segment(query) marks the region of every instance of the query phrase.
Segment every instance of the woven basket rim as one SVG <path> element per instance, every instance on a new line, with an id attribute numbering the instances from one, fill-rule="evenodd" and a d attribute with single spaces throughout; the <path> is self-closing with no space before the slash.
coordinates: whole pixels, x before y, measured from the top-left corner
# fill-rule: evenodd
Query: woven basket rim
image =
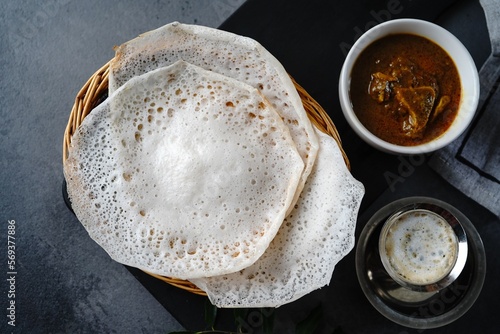
<path id="1" fill-rule="evenodd" d="M 94 73 L 83 86 L 77 94 L 65 129 L 63 141 L 63 164 L 65 163 L 69 153 L 69 148 L 71 144 L 71 139 L 73 135 L 88 114 L 101 102 L 108 92 L 109 74 L 110 68 L 113 58 Z M 346 165 L 350 170 L 350 162 L 342 146 L 340 136 L 333 122 L 329 116 L 319 103 L 311 97 L 307 91 L 301 86 L 290 76 L 292 81 L 295 86 L 310 120 L 319 130 L 331 136 L 337 142 L 340 149 Z M 169 284 L 195 294 L 206 296 L 205 292 L 189 281 L 171 277 L 162 276 L 144 271 L 146 273 Z"/>

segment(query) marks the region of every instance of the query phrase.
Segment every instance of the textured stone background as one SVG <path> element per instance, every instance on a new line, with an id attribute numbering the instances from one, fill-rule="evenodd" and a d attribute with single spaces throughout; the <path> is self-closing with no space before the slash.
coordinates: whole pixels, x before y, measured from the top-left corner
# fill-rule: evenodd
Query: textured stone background
<path id="1" fill-rule="evenodd" d="M 245 0 L 149 1 L 84 1 L 68 0 L 30 1 L 1 0 L 0 25 L 0 238 L 0 279 L 1 283 L 0 314 L 0 333 L 165 333 L 183 328 L 145 289 L 123 266 L 113 261 L 92 241 L 76 219 L 67 209 L 61 195 L 62 175 L 62 142 L 64 130 L 75 95 L 90 75 L 114 55 L 113 46 L 120 44 L 144 32 L 161 26 L 174 20 L 216 27 L 238 8 Z M 7 271 L 7 226 L 9 220 L 15 220 L 16 264 L 15 299 L 6 298 L 9 287 L 4 276 Z M 16 312 L 15 327 L 7 325 L 6 310 L 9 300 L 15 300 Z"/>

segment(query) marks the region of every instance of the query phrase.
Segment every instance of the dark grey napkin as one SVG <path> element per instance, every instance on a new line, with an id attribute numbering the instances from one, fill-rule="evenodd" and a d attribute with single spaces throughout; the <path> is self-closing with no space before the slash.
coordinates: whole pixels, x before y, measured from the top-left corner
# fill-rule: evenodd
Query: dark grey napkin
<path id="1" fill-rule="evenodd" d="M 476 117 L 467 131 L 453 143 L 434 154 L 429 163 L 441 176 L 469 197 L 500 217 L 500 0 L 479 0 L 485 13 L 491 44 L 492 52 L 480 70 L 479 75 L 481 87 L 481 94 Z"/>

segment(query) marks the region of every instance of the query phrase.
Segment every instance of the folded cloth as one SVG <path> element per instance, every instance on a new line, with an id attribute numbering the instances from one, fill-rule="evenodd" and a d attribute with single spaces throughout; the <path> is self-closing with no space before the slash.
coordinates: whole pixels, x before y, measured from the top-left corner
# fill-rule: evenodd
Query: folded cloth
<path id="1" fill-rule="evenodd" d="M 435 170 L 445 179 L 463 193 L 500 217 L 500 84 L 500 0 L 479 0 L 485 12 L 487 26 L 490 36 L 492 53 L 479 71 L 479 75 L 481 87 L 481 93 L 476 117 L 467 131 L 453 143 L 435 153 L 429 161 L 430 166 Z"/>

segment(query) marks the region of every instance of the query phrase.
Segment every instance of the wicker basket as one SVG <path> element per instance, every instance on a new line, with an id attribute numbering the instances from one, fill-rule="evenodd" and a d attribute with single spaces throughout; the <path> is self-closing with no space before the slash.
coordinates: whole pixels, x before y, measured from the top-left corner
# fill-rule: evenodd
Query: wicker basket
<path id="1" fill-rule="evenodd" d="M 63 164 L 68 156 L 68 151 L 72 137 L 76 130 L 88 114 L 108 96 L 108 81 L 110 61 L 103 66 L 93 74 L 77 94 L 68 122 L 64 135 L 63 146 Z M 300 85 L 292 78 L 292 80 L 302 100 L 305 109 L 310 119 L 316 126 L 320 130 L 334 138 L 338 143 L 347 167 L 350 169 L 350 163 L 342 147 L 340 137 L 334 124 L 323 108 Z M 188 281 L 145 272 L 148 274 L 165 282 L 177 287 L 199 295 L 205 295 L 207 294 Z"/>

